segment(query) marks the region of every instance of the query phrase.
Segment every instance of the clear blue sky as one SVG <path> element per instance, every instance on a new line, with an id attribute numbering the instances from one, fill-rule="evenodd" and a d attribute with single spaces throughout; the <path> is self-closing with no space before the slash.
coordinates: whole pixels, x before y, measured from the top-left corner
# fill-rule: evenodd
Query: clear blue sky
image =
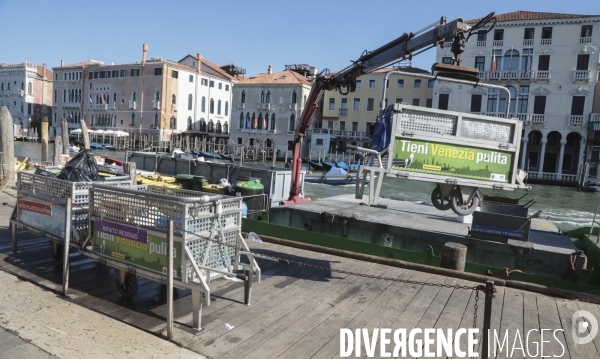
<path id="1" fill-rule="evenodd" d="M 274 71 L 281 71 L 285 64 L 304 63 L 336 72 L 347 66 L 365 50 L 373 50 L 407 32 L 416 31 L 444 16 L 450 21 L 458 17 L 469 19 L 481 17 L 492 11 L 498 14 L 519 10 L 600 15 L 600 0 L 571 1 L 559 0 L 535 1 L 449 1 L 385 1 L 375 0 L 319 1 L 309 0 L 292 2 L 283 0 L 230 1 L 174 0 L 167 1 L 61 0 L 0 0 L 0 22 L 3 32 L 0 48 L 0 63 L 16 63 L 28 61 L 38 64 L 46 63 L 50 67 L 59 66 L 62 58 L 67 65 L 92 58 L 115 64 L 141 61 L 143 43 L 149 43 L 149 57 L 161 57 L 176 61 L 188 54 L 202 53 L 205 58 L 220 65 L 231 63 L 247 69 L 247 76 L 266 72 L 268 65 L 273 65 Z M 435 49 L 414 57 L 412 65 L 429 70 L 435 58 Z"/>

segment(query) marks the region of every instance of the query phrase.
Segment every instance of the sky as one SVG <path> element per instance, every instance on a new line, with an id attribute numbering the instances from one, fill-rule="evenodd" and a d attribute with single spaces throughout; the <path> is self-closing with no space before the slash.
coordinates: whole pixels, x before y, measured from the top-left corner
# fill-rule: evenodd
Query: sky
<path id="1" fill-rule="evenodd" d="M 204 58 L 219 65 L 232 63 L 246 69 L 246 77 L 266 72 L 270 64 L 275 72 L 283 70 L 286 64 L 308 64 L 322 70 L 327 68 L 332 72 L 342 70 L 366 50 L 373 50 L 408 32 L 415 32 L 445 16 L 449 22 L 457 18 L 470 19 L 482 17 L 493 11 L 499 14 L 518 10 L 600 15 L 600 0 L 587 0 L 575 2 L 561 0 L 529 1 L 504 0 L 500 1 L 397 1 L 370 0 L 366 1 L 310 0 L 292 2 L 283 0 L 228 1 L 178 0 L 163 1 L 147 0 L 134 1 L 40 0 L 0 0 L 0 23 L 3 30 L 0 45 L 0 63 L 12 64 L 27 61 L 40 65 L 46 63 L 49 68 L 60 66 L 61 60 L 68 64 L 94 59 L 108 63 L 123 64 L 141 61 L 143 43 L 149 44 L 148 58 L 157 57 L 178 61 L 188 54 L 202 53 Z M 413 57 L 412 66 L 430 70 L 435 60 L 435 49 Z"/>

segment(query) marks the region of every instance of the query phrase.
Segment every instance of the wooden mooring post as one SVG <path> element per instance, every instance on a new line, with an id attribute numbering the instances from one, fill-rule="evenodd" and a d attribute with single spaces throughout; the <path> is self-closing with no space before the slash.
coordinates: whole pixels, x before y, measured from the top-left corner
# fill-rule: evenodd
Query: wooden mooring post
<path id="1" fill-rule="evenodd" d="M 48 161 L 48 151 L 49 141 L 48 124 L 48 120 L 47 116 L 44 116 L 41 123 L 41 161 L 42 163 Z"/>
<path id="2" fill-rule="evenodd" d="M 7 107 L 3 105 L 0 109 L 0 152 L 3 153 L 3 158 L 5 167 L 4 168 L 0 162 L 0 175 L 7 181 L 12 177 L 15 170 L 14 147 L 14 139 L 13 128 L 14 124 L 13 119 Z M 2 183 L 0 180 L 0 188 L 2 188 Z"/>
<path id="3" fill-rule="evenodd" d="M 62 138 L 63 150 L 62 154 L 68 156 L 69 154 L 69 133 L 67 119 L 63 117 L 61 120 L 61 134 Z"/>
<path id="4" fill-rule="evenodd" d="M 465 267 L 467 251 L 467 246 L 461 244 L 450 242 L 444 243 L 442 254 L 441 267 L 455 270 L 463 272 Z"/>

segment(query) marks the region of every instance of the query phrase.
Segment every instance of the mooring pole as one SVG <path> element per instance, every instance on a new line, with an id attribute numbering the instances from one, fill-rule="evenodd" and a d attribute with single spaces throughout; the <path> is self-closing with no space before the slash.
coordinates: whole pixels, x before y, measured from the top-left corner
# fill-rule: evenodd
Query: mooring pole
<path id="1" fill-rule="evenodd" d="M 167 336 L 169 340 L 173 340 L 173 272 L 173 237 L 174 223 L 172 219 L 168 221 L 167 228 L 167 294 Z"/>
<path id="2" fill-rule="evenodd" d="M 68 296 L 69 278 L 69 248 L 71 233 L 71 222 L 72 202 L 72 198 L 66 198 L 65 217 L 65 228 L 63 245 L 63 295 Z"/>
<path id="3" fill-rule="evenodd" d="M 483 330 L 482 341 L 483 339 L 482 348 L 482 359 L 488 359 L 489 343 L 489 332 L 491 325 L 492 305 L 494 289 L 494 281 L 488 280 L 486 283 L 485 298 L 484 317 Z"/>

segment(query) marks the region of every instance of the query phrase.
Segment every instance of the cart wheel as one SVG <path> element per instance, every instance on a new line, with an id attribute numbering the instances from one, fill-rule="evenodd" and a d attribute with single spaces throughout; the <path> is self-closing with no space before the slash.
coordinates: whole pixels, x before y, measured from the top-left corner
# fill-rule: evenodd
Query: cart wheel
<path id="1" fill-rule="evenodd" d="M 433 191 L 431 195 L 431 200 L 433 205 L 436 209 L 441 210 L 443 211 L 448 210 L 452 207 L 451 202 L 451 201 L 443 198 L 439 186 L 436 186 Z"/>
<path id="2" fill-rule="evenodd" d="M 137 293 L 138 289 L 138 283 L 137 278 L 133 273 L 128 273 L 125 277 L 124 283 L 120 284 L 118 277 L 116 279 L 116 286 L 119 293 L 122 297 L 131 298 Z"/>
<path id="3" fill-rule="evenodd" d="M 469 203 L 463 203 L 462 196 L 461 192 L 459 188 L 454 190 L 454 191 L 451 197 L 451 203 L 452 209 L 455 213 L 459 215 L 466 216 L 472 214 L 476 209 L 479 205 L 479 197 L 476 195 L 474 195 Z"/>

